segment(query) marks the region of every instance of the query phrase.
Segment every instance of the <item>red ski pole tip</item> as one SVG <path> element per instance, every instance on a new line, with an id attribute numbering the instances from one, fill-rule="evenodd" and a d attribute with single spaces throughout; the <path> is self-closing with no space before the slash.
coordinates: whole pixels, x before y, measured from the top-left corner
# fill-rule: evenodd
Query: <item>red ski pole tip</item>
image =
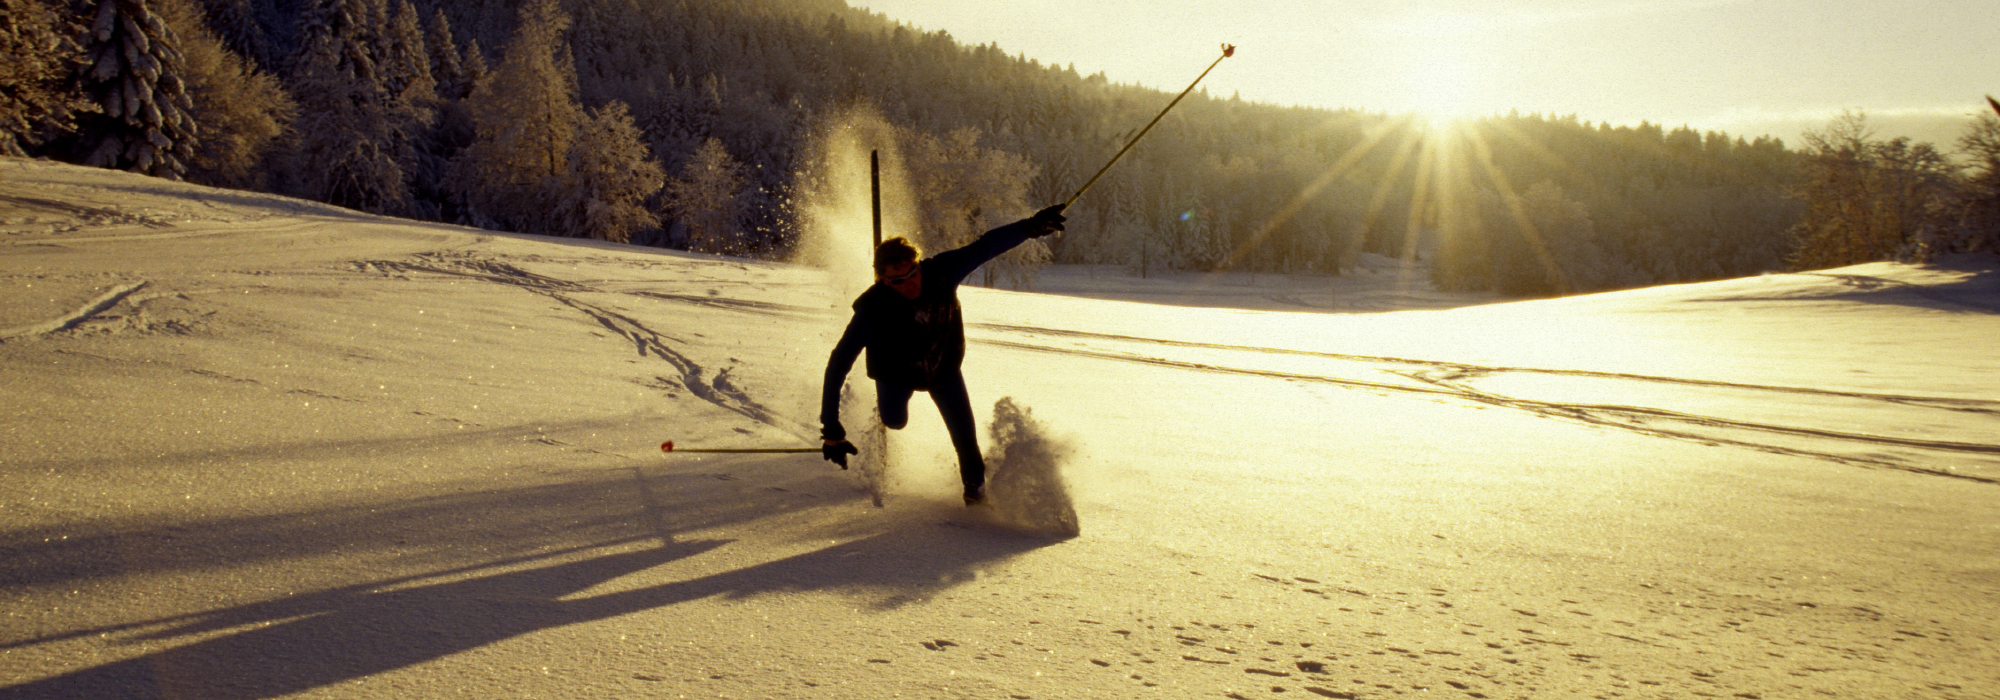
<path id="1" fill-rule="evenodd" d="M 660 447 L 663 452 L 672 452 L 674 445 L 673 441 L 669 440 L 662 443 Z"/>

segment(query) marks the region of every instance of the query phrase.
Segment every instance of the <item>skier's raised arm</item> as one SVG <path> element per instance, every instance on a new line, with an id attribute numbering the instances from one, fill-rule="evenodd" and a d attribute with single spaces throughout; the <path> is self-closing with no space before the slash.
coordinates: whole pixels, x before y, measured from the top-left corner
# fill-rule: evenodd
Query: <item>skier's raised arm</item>
<path id="1" fill-rule="evenodd" d="M 936 283 L 955 285 L 961 282 L 980 266 L 1003 254 L 1031 238 L 1039 238 L 1063 230 L 1066 219 L 1062 213 L 1063 205 L 1056 205 L 1043 209 L 1030 217 L 992 229 L 965 246 L 933 256 L 926 273 L 937 275 Z"/>

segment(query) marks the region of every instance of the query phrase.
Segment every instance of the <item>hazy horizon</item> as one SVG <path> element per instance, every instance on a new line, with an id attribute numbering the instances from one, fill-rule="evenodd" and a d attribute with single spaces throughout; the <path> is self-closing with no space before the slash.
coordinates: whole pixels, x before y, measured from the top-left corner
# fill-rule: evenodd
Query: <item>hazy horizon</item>
<path id="1" fill-rule="evenodd" d="M 1583 0 L 1520 3 L 1468 0 L 1340 5 L 1262 1 L 1062 4 L 1046 0 L 1001 4 L 904 0 L 852 0 L 852 4 L 929 31 L 944 30 L 968 46 L 995 43 L 1008 52 L 1123 82 L 1179 91 L 1212 59 L 1223 41 L 1242 49 L 1202 83 L 1210 94 L 1280 104 L 1452 117 L 1534 112 L 1625 125 L 1647 122 L 1750 137 L 1771 134 L 1797 146 L 1802 130 L 1821 127 L 1843 111 L 1863 111 L 1882 138 L 1906 136 L 1953 151 L 1966 123 L 1984 108 L 1983 95 L 2000 92 L 2000 83 L 1984 83 L 1981 68 L 2000 64 L 2000 24 L 1979 4 L 1936 0 L 1891 5 L 1845 0 L 1818 2 Z"/>

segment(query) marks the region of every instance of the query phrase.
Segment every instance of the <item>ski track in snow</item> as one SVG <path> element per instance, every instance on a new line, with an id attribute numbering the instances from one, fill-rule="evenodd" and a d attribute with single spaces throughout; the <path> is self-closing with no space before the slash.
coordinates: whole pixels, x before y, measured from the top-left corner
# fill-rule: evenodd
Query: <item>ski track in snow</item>
<path id="1" fill-rule="evenodd" d="M 73 312 L 48 322 L 9 329 L 0 330 L 0 342 L 19 337 L 51 334 L 73 328 L 95 316 L 114 307 L 126 298 L 148 284 L 145 280 L 132 284 L 120 285 L 92 300 Z"/>
<path id="2" fill-rule="evenodd" d="M 1136 362 L 1180 369 L 1328 384 L 1353 389 L 1440 396 L 1654 436 L 1707 444 L 1718 444 L 1859 466 L 1894 469 L 1985 483 L 2000 483 L 2000 479 L 1926 467 L 1919 463 L 1738 437 L 1730 433 L 1747 432 L 1868 447 L 1891 447 L 1954 453 L 2000 455 L 2000 444 L 1915 439 L 1747 421 L 1642 406 L 1556 402 L 1508 396 L 1473 388 L 1472 380 L 1514 374 L 1578 377 L 1744 391 L 1777 396 L 1804 395 L 1889 403 L 1919 408 L 2000 416 L 2000 401 L 1869 393 L 1582 370 L 1482 366 L 1442 361 L 1210 343 L 999 324 L 968 324 L 983 330 L 1061 338 L 1242 353 L 1253 357 L 1262 354 L 1290 355 L 1373 365 L 1372 369 L 1409 380 L 1414 383 L 1383 382 L 1249 367 L 1217 365 L 1107 349 L 1063 347 L 986 338 L 969 340 L 1031 352 L 1080 355 L 1115 361 Z M 1424 368 L 1415 370 L 1393 369 L 1381 365 Z"/>
<path id="3" fill-rule="evenodd" d="M 354 264 L 360 269 L 403 274 L 415 272 L 457 276 L 506 285 L 545 296 L 579 312 L 615 334 L 631 342 L 639 355 L 655 357 L 673 367 L 675 381 L 695 396 L 714 405 L 794 435 L 811 435 L 817 431 L 760 403 L 729 381 L 727 368 L 715 372 L 711 378 L 703 377 L 709 371 L 688 355 L 675 351 L 672 346 L 683 342 L 659 332 L 632 316 L 581 300 L 576 295 L 588 293 L 608 293 L 591 286 L 527 271 L 511 264 L 460 253 L 428 253 L 417 256 L 417 262 L 372 260 Z M 732 311 L 785 309 L 782 305 L 640 291 L 628 294 L 676 302 L 693 303 Z"/>
<path id="4" fill-rule="evenodd" d="M 1476 365 L 1424 359 L 1222 344 L 1003 324 L 971 323 L 968 328 L 1094 343 L 1114 343 L 1266 355 L 1285 355 L 1359 363 L 1406 381 L 1392 382 L 1204 363 L 1080 345 L 1061 347 L 988 338 L 968 340 L 1033 352 L 1079 355 L 1189 370 L 1318 383 L 1354 389 L 1438 396 L 1675 440 L 1743 448 L 1864 467 L 1894 469 L 1985 483 L 2000 483 L 1999 478 L 1926 467 L 1921 462 L 1825 448 L 1812 444 L 1784 444 L 1781 438 L 1859 447 L 1892 447 L 1923 451 L 2000 455 L 2000 444 L 1916 439 L 1732 419 L 1643 406 L 1545 401 L 1484 391 L 1473 386 L 1475 380 L 1513 374 L 1573 377 L 1748 392 L 1773 396 L 1797 395 L 1886 403 L 1918 408 L 2000 416 L 2000 401 L 1846 391 L 1586 370 Z M 577 298 L 582 293 L 618 293 L 739 312 L 805 312 L 782 304 L 651 291 L 605 292 L 592 286 L 527 271 L 510 264 L 462 253 L 417 255 L 418 262 L 366 261 L 361 267 L 389 272 L 424 272 L 465 277 L 503 284 L 544 295 L 575 310 L 632 343 L 639 354 L 659 358 L 673 368 L 676 382 L 704 401 L 794 435 L 811 435 L 811 426 L 768 408 L 731 384 L 726 369 L 713 373 L 671 346 L 680 343 L 630 316 Z"/>

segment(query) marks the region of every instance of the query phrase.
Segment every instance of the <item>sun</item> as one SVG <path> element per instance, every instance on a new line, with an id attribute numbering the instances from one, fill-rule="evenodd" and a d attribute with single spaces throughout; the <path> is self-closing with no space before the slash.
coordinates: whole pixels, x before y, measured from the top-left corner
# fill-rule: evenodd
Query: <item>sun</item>
<path id="1" fill-rule="evenodd" d="M 1476 71 L 1463 50 L 1447 46 L 1433 46 L 1420 53 L 1407 68 L 1404 90 L 1412 110 L 1435 123 L 1472 116 L 1476 108 L 1472 98 L 1477 89 Z"/>
<path id="2" fill-rule="evenodd" d="M 1399 88 L 1407 108 L 1435 124 L 1472 117 L 1480 109 L 1477 100 L 1485 82 L 1476 39 L 1481 27 L 1479 20 L 1472 16 L 1447 14 L 1428 17 L 1403 25 L 1399 39 L 1402 48 L 1398 61 L 1403 67 Z"/>

